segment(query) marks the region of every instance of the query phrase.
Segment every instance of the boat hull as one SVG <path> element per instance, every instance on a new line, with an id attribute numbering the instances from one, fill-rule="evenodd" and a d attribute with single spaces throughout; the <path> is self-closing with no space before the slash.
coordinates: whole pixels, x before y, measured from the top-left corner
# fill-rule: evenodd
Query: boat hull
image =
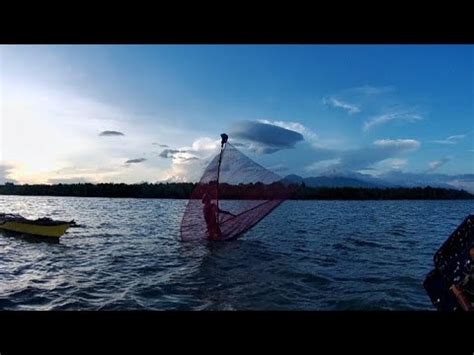
<path id="1" fill-rule="evenodd" d="M 15 232 L 37 236 L 56 238 L 60 238 L 66 231 L 70 227 L 70 223 L 64 223 L 52 225 L 41 225 L 24 223 L 12 221 L 8 221 L 0 225 L 0 229 Z"/>

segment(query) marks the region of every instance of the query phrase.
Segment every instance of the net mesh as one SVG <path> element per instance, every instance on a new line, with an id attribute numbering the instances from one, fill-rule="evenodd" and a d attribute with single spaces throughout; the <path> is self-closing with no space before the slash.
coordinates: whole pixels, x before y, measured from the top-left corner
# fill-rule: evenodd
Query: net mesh
<path id="1" fill-rule="evenodd" d="M 435 269 L 430 272 L 425 279 L 423 285 L 429 296 L 433 304 L 438 310 L 447 311 L 460 310 L 460 304 L 456 298 L 451 288 L 454 285 L 460 285 L 465 278 L 470 257 L 469 252 L 470 248 L 474 247 L 474 215 L 469 215 L 450 236 L 434 255 L 434 261 Z M 466 294 L 468 298 L 474 300 L 470 290 Z M 461 287 L 473 287 L 468 284 Z"/>
<path id="2" fill-rule="evenodd" d="M 212 239 L 232 239 L 240 236 L 251 228 L 292 195 L 296 189 L 295 185 L 285 184 L 280 176 L 256 163 L 238 150 L 231 143 L 225 143 L 220 153 L 213 159 L 205 170 L 201 179 L 195 188 L 186 207 L 181 224 L 181 240 Z"/>

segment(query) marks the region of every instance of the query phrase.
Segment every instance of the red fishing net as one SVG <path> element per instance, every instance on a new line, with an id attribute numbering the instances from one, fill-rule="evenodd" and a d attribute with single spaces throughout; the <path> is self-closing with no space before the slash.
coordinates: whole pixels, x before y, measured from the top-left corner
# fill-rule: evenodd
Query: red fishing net
<path id="1" fill-rule="evenodd" d="M 183 217 L 180 230 L 182 240 L 210 239 L 223 240 L 237 238 L 254 226 L 285 200 L 289 198 L 297 186 L 284 183 L 279 175 L 270 171 L 253 161 L 227 142 L 227 136 L 223 135 L 221 151 L 211 162 L 205 170 L 201 179 L 192 193 Z"/>

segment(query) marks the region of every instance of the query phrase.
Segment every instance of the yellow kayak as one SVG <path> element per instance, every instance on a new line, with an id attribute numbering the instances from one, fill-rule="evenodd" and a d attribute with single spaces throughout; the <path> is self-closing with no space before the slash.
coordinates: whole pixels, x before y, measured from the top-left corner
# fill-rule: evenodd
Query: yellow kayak
<path id="1" fill-rule="evenodd" d="M 48 218 L 43 218 L 35 220 L 30 220 L 18 215 L 4 214 L 0 214 L 0 229 L 9 231 L 38 236 L 57 238 L 61 237 L 67 230 L 70 226 L 75 224 L 75 222 L 55 221 Z"/>

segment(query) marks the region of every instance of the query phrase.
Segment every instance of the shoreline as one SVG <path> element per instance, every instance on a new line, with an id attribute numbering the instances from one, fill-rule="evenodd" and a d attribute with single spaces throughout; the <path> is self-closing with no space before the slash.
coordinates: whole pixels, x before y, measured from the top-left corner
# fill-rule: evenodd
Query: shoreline
<path id="1" fill-rule="evenodd" d="M 317 199 L 291 198 L 284 201 L 467 201 L 474 200 L 474 198 L 380 198 L 376 199 L 364 198 L 331 198 Z M 147 197 L 125 196 L 86 196 L 64 195 L 60 195 L 16 194 L 0 194 L 0 197 L 5 196 L 35 197 L 53 197 L 64 198 L 105 199 L 126 199 L 149 200 L 190 200 L 189 198 L 181 197 Z M 220 199 L 220 201 L 252 201 L 251 199 Z M 254 199 L 253 201 L 260 200 L 265 200 L 263 199 Z"/>
<path id="2" fill-rule="evenodd" d="M 276 185 L 276 189 L 282 193 L 275 195 L 275 185 L 254 184 L 221 185 L 219 189 L 220 200 L 268 200 L 272 199 L 293 200 L 436 200 L 474 200 L 474 195 L 464 190 L 427 186 L 421 187 L 312 187 L 302 184 Z M 201 195 L 194 195 L 198 184 L 192 183 L 186 183 L 152 184 L 148 183 L 136 184 L 113 183 L 87 184 L 28 185 L 17 185 L 8 183 L 0 186 L 0 196 L 38 196 L 116 198 L 169 199 L 181 199 L 188 200 L 192 198 L 201 199 Z M 288 198 L 281 198 L 284 196 L 292 196 Z"/>

